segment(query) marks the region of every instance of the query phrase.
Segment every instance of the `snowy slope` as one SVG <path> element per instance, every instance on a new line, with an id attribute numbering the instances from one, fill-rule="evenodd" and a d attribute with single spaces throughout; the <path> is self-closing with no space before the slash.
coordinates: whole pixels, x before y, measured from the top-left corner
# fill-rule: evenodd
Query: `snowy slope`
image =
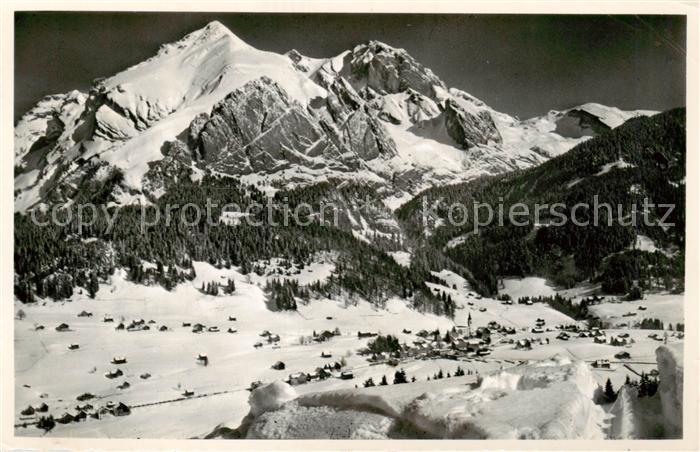
<path id="1" fill-rule="evenodd" d="M 128 187 L 140 189 L 142 177 L 148 169 L 148 163 L 162 158 L 161 147 L 165 141 L 172 140 L 186 129 L 197 114 L 211 111 L 214 104 L 235 89 L 254 79 L 267 76 L 283 87 L 289 96 L 305 105 L 312 97 L 325 96 L 326 91 L 296 70 L 289 59 L 282 55 L 258 50 L 246 44 L 219 22 L 212 22 L 204 28 L 189 34 L 179 41 L 162 46 L 157 55 L 99 83 L 88 96 L 77 91 L 65 96 L 52 96 L 27 113 L 19 122 L 15 130 L 15 165 L 27 167 L 28 163 L 25 158 L 29 149 L 46 130 L 47 116 L 55 112 L 69 118 L 63 122 L 66 126 L 64 135 L 71 136 L 75 131 L 94 127 L 94 135 L 85 138 L 86 151 L 79 155 L 63 154 L 70 143 L 49 154 L 49 166 L 57 159 L 72 160 L 79 156 L 85 159 L 95 155 L 124 171 Z M 20 196 L 16 200 L 16 210 L 24 210 L 39 201 L 37 192 Z M 57 103 L 68 97 L 78 106 L 68 110 Z M 37 181 L 16 180 L 17 189 L 22 190 Z M 47 182 L 53 171 L 48 168 L 38 182 Z M 35 169 L 36 165 L 30 165 L 28 169 Z"/>
<path id="2" fill-rule="evenodd" d="M 580 109 L 592 114 L 599 118 L 606 125 L 611 128 L 615 128 L 621 125 L 628 120 L 634 117 L 641 116 L 650 116 L 659 112 L 658 111 L 646 110 L 638 110 L 624 111 L 614 107 L 611 107 L 595 103 L 588 103 L 569 109 Z"/>
<path id="3" fill-rule="evenodd" d="M 372 439 L 391 438 L 512 439 L 602 439 L 605 413 L 592 402 L 597 384 L 585 364 L 559 357 L 533 364 L 512 368 L 487 375 L 478 383 L 465 377 L 446 380 L 341 391 L 325 392 L 294 397 L 294 390 L 279 382 L 257 389 L 251 396 L 251 413 L 239 430 L 248 438 L 307 438 L 327 438 L 331 431 L 335 438 Z"/>

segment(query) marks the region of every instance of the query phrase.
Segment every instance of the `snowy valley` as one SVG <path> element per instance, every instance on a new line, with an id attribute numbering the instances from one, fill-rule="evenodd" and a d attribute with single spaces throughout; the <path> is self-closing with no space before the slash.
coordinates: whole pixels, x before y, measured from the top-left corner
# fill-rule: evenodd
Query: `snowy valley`
<path id="1" fill-rule="evenodd" d="M 682 437 L 685 221 L 685 110 L 631 112 L 591 102 L 525 120 L 500 112 L 462 90 L 450 87 L 405 51 L 373 40 L 329 58 L 310 58 L 294 50 L 281 54 L 255 49 L 217 21 L 163 46 L 156 55 L 115 75 L 95 81 L 90 90 L 48 96 L 20 118 L 15 127 L 14 423 L 16 436 L 136 438 L 297 439 L 665 439 Z M 588 202 L 594 198 L 625 205 L 616 215 L 627 220 L 646 199 L 680 206 L 670 217 L 674 225 L 554 226 L 548 216 L 528 225 L 475 228 L 475 218 L 457 225 L 449 219 L 453 203 L 527 204 Z M 212 223 L 191 215 L 184 206 L 202 207 L 215 200 Z M 303 226 L 272 221 L 304 204 Z M 147 215 L 173 212 L 177 221 L 145 221 Z M 86 227 L 79 216 L 85 204 L 96 206 Z M 318 214 L 330 202 L 336 215 L 332 224 Z M 57 209 L 73 214 L 64 222 L 49 221 Z M 652 205 L 650 216 L 657 221 L 663 213 Z M 271 211 L 253 211 L 252 206 L 270 204 Z"/>

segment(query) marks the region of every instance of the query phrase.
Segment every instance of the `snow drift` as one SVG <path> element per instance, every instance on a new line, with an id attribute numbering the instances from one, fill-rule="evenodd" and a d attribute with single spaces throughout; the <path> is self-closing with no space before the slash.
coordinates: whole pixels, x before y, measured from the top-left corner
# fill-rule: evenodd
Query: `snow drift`
<path id="1" fill-rule="evenodd" d="M 539 362 L 515 367 L 488 375 L 477 381 L 471 376 L 398 385 L 333 391 L 304 395 L 288 400 L 293 389 L 283 390 L 279 382 L 255 390 L 251 395 L 251 412 L 236 431 L 215 431 L 210 437 L 267 438 L 435 438 L 488 439 L 604 439 L 604 410 L 593 402 L 593 396 L 598 386 L 585 363 L 560 357 Z M 259 400 L 266 400 L 263 408 Z"/>
<path id="2" fill-rule="evenodd" d="M 658 392 L 652 397 L 639 398 L 636 388 L 629 386 L 623 386 L 618 394 L 617 400 L 610 410 L 611 419 L 608 436 L 613 439 L 643 439 L 680 438 L 684 435 L 682 431 L 683 407 L 683 344 L 675 344 L 662 346 L 656 349 L 657 364 L 659 372 L 659 385 Z"/>
<path id="3" fill-rule="evenodd" d="M 659 394 L 664 422 L 666 436 L 675 438 L 682 437 L 683 419 L 683 349 L 682 343 L 659 347 L 656 351 L 656 355 L 660 381 Z"/>

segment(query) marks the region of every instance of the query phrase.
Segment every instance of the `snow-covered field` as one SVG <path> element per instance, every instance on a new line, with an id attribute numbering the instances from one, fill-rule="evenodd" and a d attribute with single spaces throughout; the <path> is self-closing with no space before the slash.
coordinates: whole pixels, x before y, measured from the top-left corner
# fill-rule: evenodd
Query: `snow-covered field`
<path id="1" fill-rule="evenodd" d="M 676 324 L 684 322 L 684 294 L 664 294 L 652 293 L 650 294 L 645 294 L 643 300 L 631 301 L 619 301 L 615 302 L 611 301 L 591 306 L 589 310 L 606 322 L 608 322 L 612 325 L 632 324 L 633 325 L 643 319 L 652 319 L 657 318 L 663 322 L 666 329 L 669 322 L 673 323 L 675 329 Z M 636 315 L 627 317 L 624 315 L 632 313 Z M 640 310 L 639 307 L 646 308 L 645 310 Z"/>
<path id="2" fill-rule="evenodd" d="M 344 359 L 354 374 L 352 381 L 334 378 L 295 387 L 300 394 L 359 386 L 371 376 L 377 383 L 385 374 L 391 383 L 396 369 L 385 364 L 371 365 L 355 352 L 370 340 L 357 338 L 358 331 L 397 335 L 402 343 L 412 344 L 419 329 L 446 331 L 456 325 L 465 326 L 470 315 L 473 329 L 493 321 L 516 329 L 516 335 L 492 335 L 494 346 L 491 356 L 463 361 L 446 360 L 408 360 L 399 364 L 409 376 L 423 382 L 438 371 L 454 373 L 458 366 L 482 375 L 529 360 L 543 360 L 557 354 L 586 361 L 602 358 L 612 359 L 615 353 L 624 349 L 631 353 L 632 369 L 650 371 L 654 366 L 654 350 L 660 343 L 646 337 L 649 331 L 629 330 L 636 343 L 630 349 L 593 343 L 591 338 L 556 339 L 556 325 L 575 324 L 571 318 L 540 303 L 531 306 L 507 304 L 472 294 L 464 279 L 448 271 L 436 272 L 448 285 L 428 284 L 432 289 L 450 295 L 458 306 L 454 320 L 413 311 L 400 299 L 390 299 L 383 311 L 362 300 L 313 300 L 308 305 L 299 304 L 298 312 L 273 312 L 267 309 L 262 288 L 269 276 L 243 275 L 235 269 L 217 269 L 208 264 L 195 262 L 196 279 L 169 292 L 158 286 L 146 287 L 126 282 L 124 270 L 117 270 L 110 284 L 103 284 L 94 300 L 77 293 L 70 302 L 42 302 L 32 305 L 15 305 L 27 314 L 23 320 L 15 320 L 15 423 L 20 423 L 20 410 L 46 402 L 55 418 L 75 410 L 77 396 L 88 391 L 98 397 L 88 402 L 99 407 L 110 401 L 123 402 L 133 407 L 130 416 L 93 419 L 57 426 L 48 436 L 183 438 L 203 436 L 219 424 L 235 428 L 248 411 L 248 386 L 254 381 L 273 382 L 296 372 L 312 372 L 318 367 Z M 316 262 L 298 271 L 292 267 L 291 276 L 306 284 L 329 277 L 334 267 L 329 256 L 319 256 Z M 215 297 L 200 293 L 201 284 L 219 280 L 223 285 L 230 278 L 236 280 L 235 294 Z M 601 385 L 609 376 L 617 387 L 632 370 L 616 363 L 613 370 L 593 372 Z M 147 331 L 117 331 L 114 326 L 143 318 L 151 328 Z M 342 334 L 324 343 L 311 342 L 312 333 L 338 328 Z M 517 350 L 506 339 L 533 338 L 533 350 Z M 218 327 L 218 332 L 193 333 L 191 326 L 183 327 L 184 322 Z M 536 318 L 542 318 L 552 331 L 536 334 L 530 332 Z M 260 335 L 265 329 L 280 336 L 279 347 L 271 345 Z M 16 428 L 17 435 L 37 435 L 43 432 L 32 426 Z M 194 398 L 162 404 L 137 406 L 181 398 L 185 390 L 194 391 Z M 195 363 L 198 353 L 206 353 L 209 359 L 208 367 Z M 104 374 L 119 367 L 125 375 L 109 380 Z M 126 356 L 128 363 L 117 366 L 109 363 L 115 356 Z M 281 262 L 274 259 L 266 268 L 276 275 Z M 270 367 L 277 361 L 285 362 L 286 370 L 274 370 Z M 54 331 L 61 322 L 70 325 L 69 332 Z M 125 390 L 116 389 L 125 380 L 131 385 Z M 92 313 L 92 317 L 77 317 L 82 310 Z M 102 322 L 105 315 L 114 317 L 114 323 Z M 78 350 L 68 350 L 69 344 L 79 344 Z M 654 300 L 644 300 L 650 311 Z M 331 353 L 330 359 L 321 357 L 322 352 Z M 144 372 L 152 375 L 147 379 L 139 378 Z M 44 325 L 44 330 L 35 331 L 36 325 Z M 164 324 L 168 331 L 158 331 Z"/>

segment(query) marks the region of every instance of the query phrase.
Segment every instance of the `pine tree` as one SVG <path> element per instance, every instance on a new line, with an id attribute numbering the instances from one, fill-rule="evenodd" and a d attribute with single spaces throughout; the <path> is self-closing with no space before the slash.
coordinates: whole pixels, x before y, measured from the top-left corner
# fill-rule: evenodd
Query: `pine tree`
<path id="1" fill-rule="evenodd" d="M 93 299 L 95 298 L 95 296 L 99 289 L 99 284 L 97 276 L 95 272 L 93 271 L 90 275 L 87 290 L 88 288 L 89 297 Z"/>
<path id="2" fill-rule="evenodd" d="M 617 397 L 617 396 L 612 386 L 611 380 L 608 378 L 605 384 L 604 393 L 605 398 L 607 402 L 607 403 L 611 403 L 615 401 Z"/>
<path id="3" fill-rule="evenodd" d="M 388 385 L 387 379 L 385 375 L 383 375 L 381 380 L 380 382 L 380 386 L 383 386 Z"/>
<path id="4" fill-rule="evenodd" d="M 401 384 L 408 383 L 405 372 L 402 368 L 401 370 L 395 372 L 394 381 L 393 379 L 393 384 Z"/>

